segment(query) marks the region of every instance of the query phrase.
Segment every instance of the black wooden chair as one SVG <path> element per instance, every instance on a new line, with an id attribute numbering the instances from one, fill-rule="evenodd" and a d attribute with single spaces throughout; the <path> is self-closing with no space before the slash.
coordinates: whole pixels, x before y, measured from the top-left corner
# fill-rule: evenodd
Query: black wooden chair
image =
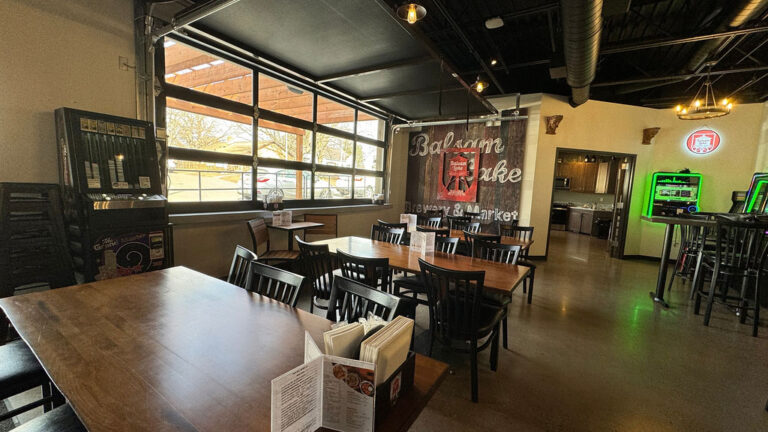
<path id="1" fill-rule="evenodd" d="M 271 248 L 269 233 L 268 228 L 263 218 L 258 218 L 247 221 L 247 226 L 253 242 L 253 250 L 258 256 L 260 261 L 268 263 L 286 264 L 290 264 L 296 261 L 299 256 L 299 251 L 291 250 L 276 250 Z M 260 253 L 259 250 L 260 245 L 266 245 L 266 250 Z"/>
<path id="2" fill-rule="evenodd" d="M 429 217 L 424 219 L 423 225 L 427 227 L 434 228 L 438 228 L 441 226 L 442 218 L 440 217 Z"/>
<path id="3" fill-rule="evenodd" d="M 498 363 L 499 327 L 504 315 L 504 310 L 482 302 L 482 296 L 485 272 L 481 271 L 468 272 L 451 270 L 432 265 L 423 260 L 419 259 L 422 277 L 428 292 L 430 316 L 430 345 L 428 355 L 431 355 L 432 347 L 435 340 L 457 351 L 469 352 L 471 363 L 471 390 L 473 403 L 478 401 L 478 378 L 477 353 L 491 345 L 490 367 L 495 372 Z"/>
<path id="4" fill-rule="evenodd" d="M 355 280 L 375 289 L 392 294 L 392 273 L 389 264 L 388 258 L 381 258 L 361 257 L 348 254 L 341 251 L 337 251 L 337 260 L 341 276 Z"/>
<path id="5" fill-rule="evenodd" d="M 391 321 L 398 313 L 400 305 L 400 299 L 396 296 L 374 289 L 364 283 L 342 276 L 334 277 L 326 318 L 334 322 L 344 321 L 351 322 L 356 321 L 362 317 L 366 317 L 369 312 L 387 321 Z"/>
<path id="6" fill-rule="evenodd" d="M 473 219 L 478 218 L 482 215 L 481 214 L 480 212 L 470 212 L 466 211 L 462 214 L 465 216 L 469 217 Z"/>
<path id="7" fill-rule="evenodd" d="M 250 267 L 245 288 L 248 290 L 295 307 L 297 302 L 301 287 L 305 277 L 258 262 L 253 262 Z"/>
<path id="8" fill-rule="evenodd" d="M 227 279 L 227 282 L 238 286 L 242 288 L 246 287 L 246 282 L 251 263 L 258 259 L 257 255 L 245 247 L 238 245 L 235 251 L 232 262 Z"/>
<path id="9" fill-rule="evenodd" d="M 487 242 L 498 243 L 501 241 L 501 236 L 497 235 L 480 234 L 476 232 L 464 231 L 463 234 L 465 243 L 467 247 L 466 251 L 468 256 L 473 256 L 474 244 L 474 240 L 482 240 Z"/>
<path id="10" fill-rule="evenodd" d="M 509 233 L 513 232 L 515 228 L 519 225 L 519 221 L 515 219 L 509 223 L 505 223 L 497 222 L 497 231 L 499 235 L 506 236 L 510 236 Z"/>
<path id="11" fill-rule="evenodd" d="M 314 306 L 326 311 L 329 302 L 334 274 L 335 261 L 333 257 L 329 252 L 328 245 L 323 244 L 317 245 L 305 242 L 301 240 L 296 235 L 295 239 L 299 247 L 301 255 L 300 263 L 306 277 L 310 279 L 312 286 L 312 299 L 310 305 L 310 312 L 313 312 Z"/>
<path id="12" fill-rule="evenodd" d="M 443 229 L 437 228 L 426 227 L 417 226 L 415 231 L 422 232 L 434 232 L 437 238 L 438 237 L 447 237 L 449 236 L 449 232 Z"/>
<path id="13" fill-rule="evenodd" d="M 12 430 L 14 432 L 86 432 L 86 429 L 69 405 L 65 404 L 31 420 Z"/>
<path id="14" fill-rule="evenodd" d="M 400 277 L 393 280 L 394 290 L 394 294 L 399 297 L 408 297 L 410 294 L 410 299 L 418 305 L 429 305 L 428 299 L 422 299 L 418 297 L 421 294 L 426 296 L 427 292 L 421 278 L 421 274 Z M 455 254 L 460 239 L 453 237 L 435 237 L 435 251 L 451 254 Z M 411 318 L 416 318 L 412 316 Z"/>
<path id="15" fill-rule="evenodd" d="M 45 412 L 65 402 L 63 398 L 48 377 L 45 371 L 31 350 L 23 340 L 17 339 L 0 346 L 0 401 L 38 387 L 42 387 L 42 398 L 26 404 L 18 408 L 0 414 L 0 422 L 6 420 L 40 406 L 43 406 Z M 6 319 L 0 311 L 0 319 Z"/>
<path id="16" fill-rule="evenodd" d="M 463 216 L 447 216 L 445 217 L 448 222 L 449 229 L 454 230 L 460 230 L 462 231 L 466 229 L 467 225 L 472 222 L 471 217 Z"/>
<path id="17" fill-rule="evenodd" d="M 395 229 L 401 228 L 405 231 L 407 231 L 408 227 L 408 223 L 392 223 L 384 221 L 380 219 L 377 219 L 377 224 L 380 226 L 391 228 L 397 228 Z"/>
<path id="18" fill-rule="evenodd" d="M 528 258 L 529 250 L 525 249 L 521 251 L 519 260 L 517 264 L 525 266 L 530 268 L 530 271 L 523 281 L 523 293 L 527 293 L 527 302 L 529 305 L 532 301 L 532 295 L 534 287 L 536 265 L 531 262 Z M 531 241 L 533 237 L 534 227 L 530 226 L 519 226 L 516 222 L 511 225 L 499 225 L 499 234 L 503 237 L 511 237 L 521 241 Z"/>
<path id="19" fill-rule="evenodd" d="M 751 309 L 753 316 L 752 336 L 756 337 L 758 333 L 760 302 L 759 294 L 761 282 L 768 272 L 765 266 L 768 253 L 768 218 L 749 215 L 721 215 L 716 217 L 717 225 L 714 234 L 716 238 L 714 254 L 704 254 L 702 262 L 702 271 L 711 272 L 711 280 L 707 292 L 701 288 L 703 277 L 699 277 L 693 313 L 699 314 L 702 297 L 706 297 L 707 303 L 703 325 L 709 326 L 714 302 L 721 303 L 738 314 L 741 323 L 745 323 Z"/>
<path id="20" fill-rule="evenodd" d="M 518 245 L 507 245 L 481 239 L 476 239 L 473 244 L 472 257 L 497 262 L 512 264 L 517 264 L 520 254 L 522 248 Z M 508 306 L 511 302 L 511 296 L 493 293 L 484 293 L 484 300 L 490 304 L 504 309 L 504 316 L 502 324 L 502 337 L 503 347 L 508 349 Z"/>
<path id="21" fill-rule="evenodd" d="M 405 229 L 401 228 L 394 228 L 383 225 L 372 225 L 371 230 L 371 239 L 374 240 L 381 241 L 393 244 L 400 244 L 404 235 Z"/>

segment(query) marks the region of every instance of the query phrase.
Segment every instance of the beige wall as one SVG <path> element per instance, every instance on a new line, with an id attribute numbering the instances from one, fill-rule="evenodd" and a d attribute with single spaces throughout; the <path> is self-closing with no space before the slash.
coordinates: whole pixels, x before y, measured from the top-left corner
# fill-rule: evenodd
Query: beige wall
<path id="1" fill-rule="evenodd" d="M 532 255 L 545 254 L 556 149 L 567 148 L 635 154 L 637 158 L 625 253 L 631 255 L 659 256 L 663 227 L 639 220 L 645 202 L 648 177 L 654 172 L 689 168 L 704 175 L 702 209 L 706 211 L 728 210 L 731 190 L 743 190 L 750 179 L 756 157 L 764 107 L 759 104 L 740 105 L 735 108 L 733 113 L 723 118 L 706 121 L 684 121 L 677 119 L 673 112 L 597 101 L 590 101 L 576 108 L 570 106 L 565 97 L 542 95 L 540 113 L 541 117 L 560 114 L 564 116 L 556 135 L 545 135 L 544 122 L 539 122 L 537 138 L 526 141 L 526 159 L 535 150 L 535 165 L 532 173 L 528 166 L 523 178 L 533 178 L 529 223 L 537 228 Z M 715 129 L 721 134 L 723 140 L 719 150 L 707 156 L 696 156 L 683 149 L 683 141 L 692 131 L 706 126 Z M 642 128 L 661 127 L 660 131 L 650 146 L 641 145 Z M 510 99 L 491 100 L 500 109 L 509 108 Z M 525 215 L 521 215 L 521 222 L 525 224 Z"/>
<path id="2" fill-rule="evenodd" d="M 54 109 L 64 106 L 135 118 L 136 109 L 134 72 L 119 70 L 118 56 L 127 57 L 132 65 L 134 57 L 132 17 L 132 2 L 128 0 L 75 0 L 61 1 L 39 0 L 2 0 L 0 4 L 0 164 L 0 181 L 29 182 L 58 182 L 57 156 L 55 142 Z"/>

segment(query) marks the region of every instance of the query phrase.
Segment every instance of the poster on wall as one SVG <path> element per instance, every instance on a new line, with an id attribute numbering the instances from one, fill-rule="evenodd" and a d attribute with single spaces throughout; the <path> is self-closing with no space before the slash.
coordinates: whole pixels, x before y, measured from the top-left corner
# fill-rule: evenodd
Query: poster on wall
<path id="1" fill-rule="evenodd" d="M 447 125 L 426 127 L 409 135 L 405 212 L 419 214 L 431 210 L 441 209 L 445 215 L 460 215 L 467 211 L 480 213 L 481 224 L 495 226 L 496 222 L 510 222 L 518 218 L 527 118 L 491 124 L 481 123 Z M 526 109 L 520 109 L 520 116 L 527 115 Z"/>

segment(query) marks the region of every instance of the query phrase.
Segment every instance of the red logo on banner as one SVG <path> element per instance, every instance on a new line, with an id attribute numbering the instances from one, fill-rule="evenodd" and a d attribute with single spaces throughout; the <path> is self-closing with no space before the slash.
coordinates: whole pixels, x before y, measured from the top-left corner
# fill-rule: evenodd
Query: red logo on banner
<path id="1" fill-rule="evenodd" d="M 476 201 L 477 193 L 477 179 L 474 171 L 479 167 L 479 148 L 447 148 L 442 150 L 441 155 L 441 161 L 439 173 L 439 180 L 438 199 L 443 200 L 470 202 Z M 471 170 L 470 167 L 470 157 L 472 159 Z M 447 177 L 443 174 L 447 173 Z"/>
<path id="2" fill-rule="evenodd" d="M 707 154 L 713 152 L 720 145 L 720 136 L 714 130 L 702 129 L 704 130 L 699 130 L 689 135 L 686 141 L 686 145 L 689 151 L 696 154 Z"/>

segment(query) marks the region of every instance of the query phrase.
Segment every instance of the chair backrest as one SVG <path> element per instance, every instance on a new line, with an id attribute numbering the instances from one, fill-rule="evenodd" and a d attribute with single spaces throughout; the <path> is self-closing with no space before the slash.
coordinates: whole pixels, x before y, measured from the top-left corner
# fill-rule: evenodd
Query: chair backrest
<path id="1" fill-rule="evenodd" d="M 454 230 L 464 230 L 467 225 L 471 223 L 471 217 L 465 216 L 445 216 L 448 221 L 449 229 Z"/>
<path id="2" fill-rule="evenodd" d="M 534 230 L 534 227 L 530 226 L 522 226 L 512 225 L 504 226 L 500 225 L 499 229 L 499 233 L 501 236 L 510 237 L 523 241 L 530 241 L 532 238 Z"/>
<path id="3" fill-rule="evenodd" d="M 307 228 L 305 231 L 305 235 L 323 235 L 332 236 L 332 238 L 338 237 L 338 216 L 335 214 L 307 214 L 303 217 L 305 222 L 315 222 L 325 224 L 321 227 L 313 228 Z"/>
<path id="4" fill-rule="evenodd" d="M 419 258 L 422 277 L 426 287 L 428 296 L 430 317 L 430 331 L 439 339 L 445 342 L 453 340 L 469 340 L 476 336 L 478 319 L 485 275 L 485 271 L 461 271 L 451 270 L 432 265 Z"/>
<path id="5" fill-rule="evenodd" d="M 476 232 L 471 232 L 466 230 L 463 232 L 465 241 L 468 246 L 468 251 L 471 252 L 473 248 L 474 241 L 478 239 L 481 240 L 498 243 L 501 241 L 501 236 L 497 235 L 480 234 Z"/>
<path id="6" fill-rule="evenodd" d="M 450 254 L 455 254 L 459 240 L 459 238 L 455 237 L 443 237 L 437 236 L 435 239 L 435 250 L 438 251 Z"/>
<path id="7" fill-rule="evenodd" d="M 341 251 L 337 251 L 337 260 L 343 276 L 360 282 L 373 288 L 387 292 L 391 292 L 391 288 L 392 274 L 389 267 L 389 262 L 388 258 L 379 258 L 361 257 L 348 254 Z"/>
<path id="8" fill-rule="evenodd" d="M 279 301 L 295 307 L 302 284 L 305 277 L 258 262 L 252 262 L 245 287 L 248 290 Z"/>
<path id="9" fill-rule="evenodd" d="M 513 220 L 509 223 L 503 223 L 499 222 L 497 225 L 498 228 L 497 231 L 499 235 L 506 236 L 510 236 L 506 233 L 508 233 L 515 229 L 514 228 L 518 226 L 519 221 L 515 219 L 516 220 Z"/>
<path id="10" fill-rule="evenodd" d="M 427 217 L 438 217 L 442 219 L 445 215 L 442 209 L 438 209 L 436 210 L 428 210 L 424 212 L 424 216 Z"/>
<path id="11" fill-rule="evenodd" d="M 736 273 L 749 272 L 755 276 L 763 267 L 768 249 L 768 237 L 766 233 L 768 229 L 768 219 L 751 215 L 722 215 L 716 217 L 717 222 L 716 233 L 717 242 L 715 244 L 716 253 L 715 268 L 726 265 L 730 274 Z"/>
<path id="12" fill-rule="evenodd" d="M 423 227 L 417 226 L 415 231 L 422 232 L 434 232 L 438 238 L 441 237 L 446 237 L 450 234 L 446 230 L 437 228 Z"/>
<path id="13" fill-rule="evenodd" d="M 424 219 L 424 221 L 423 225 L 433 228 L 439 228 L 441 224 L 442 218 L 440 217 L 429 217 Z"/>
<path id="14" fill-rule="evenodd" d="M 520 245 L 510 245 L 479 239 L 475 239 L 472 245 L 472 252 L 471 256 L 474 258 L 478 258 L 496 262 L 511 264 L 516 264 L 520 255 L 521 247 Z"/>
<path id="15" fill-rule="evenodd" d="M 246 287 L 246 282 L 250 268 L 251 263 L 256 261 L 258 259 L 256 254 L 243 246 L 237 245 L 227 279 L 227 282 L 238 286 L 242 288 Z"/>
<path id="16" fill-rule="evenodd" d="M 462 214 L 465 216 L 472 218 L 479 218 L 481 214 L 480 212 L 470 212 L 466 211 Z"/>
<path id="17" fill-rule="evenodd" d="M 391 223 L 384 221 L 380 219 L 376 219 L 379 226 L 381 226 L 391 228 L 401 228 L 405 230 L 409 229 L 408 228 L 408 224 L 403 222 L 404 223 Z"/>
<path id="18" fill-rule="evenodd" d="M 405 230 L 404 228 L 394 228 L 382 225 L 372 225 L 371 232 L 371 239 L 390 243 L 395 244 L 400 244 Z"/>
<path id="19" fill-rule="evenodd" d="M 330 255 L 328 245 L 325 244 L 317 245 L 305 242 L 296 235 L 295 239 L 299 247 L 301 258 L 299 262 L 303 269 L 306 276 L 310 279 L 313 289 L 313 296 L 318 299 L 326 300 L 330 298 L 330 294 L 333 280 L 334 258 Z"/>
<path id="20" fill-rule="evenodd" d="M 250 233 L 253 244 L 253 251 L 258 253 L 258 248 L 259 244 L 266 244 L 267 250 L 269 250 L 269 238 L 268 229 L 265 222 L 263 218 L 257 218 L 247 221 L 247 225 Z"/>
<path id="21" fill-rule="evenodd" d="M 334 278 L 326 319 L 336 322 L 341 321 L 353 322 L 362 317 L 367 317 L 368 312 L 380 317 L 385 320 L 390 321 L 396 316 L 400 302 L 400 298 L 394 295 L 374 289 L 362 283 L 343 276 L 338 276 Z"/>

